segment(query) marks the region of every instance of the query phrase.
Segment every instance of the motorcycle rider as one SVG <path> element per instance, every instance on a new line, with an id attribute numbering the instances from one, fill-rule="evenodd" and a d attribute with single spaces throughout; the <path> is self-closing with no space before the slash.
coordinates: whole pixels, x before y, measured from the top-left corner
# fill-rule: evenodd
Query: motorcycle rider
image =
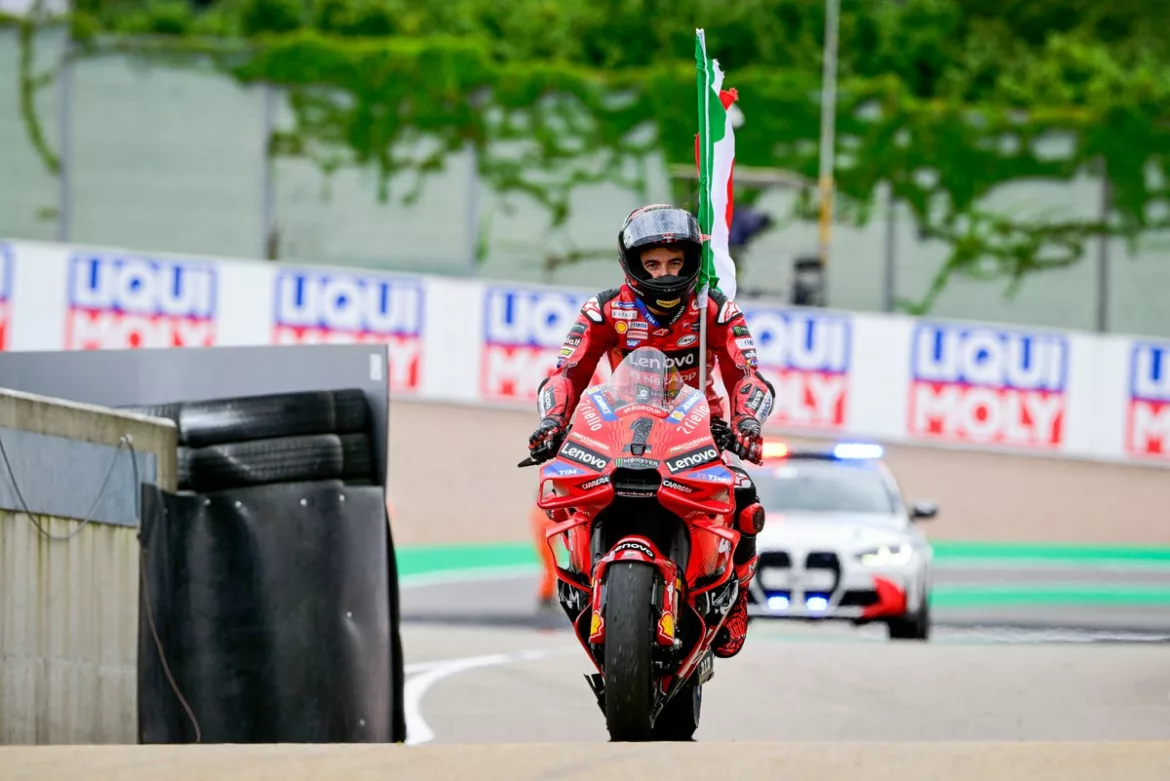
<path id="1" fill-rule="evenodd" d="M 707 368 L 705 392 L 711 411 L 712 431 L 727 450 L 754 463 L 762 463 L 762 426 L 773 408 L 774 387 L 759 372 L 755 346 L 744 317 L 736 305 L 718 291 L 710 290 L 706 313 L 700 313 L 696 290 L 701 262 L 702 237 L 696 220 L 690 212 L 667 204 L 652 204 L 634 210 L 625 220 L 618 235 L 618 259 L 625 276 L 623 285 L 599 293 L 585 301 L 563 344 L 555 371 L 536 388 L 540 425 L 528 440 L 533 459 L 551 458 L 565 436 L 568 423 L 603 354 L 614 368 L 636 347 L 649 346 L 663 351 L 688 384 L 699 387 L 698 333 L 700 316 L 707 317 Z M 740 584 L 739 596 L 714 643 L 714 654 L 724 659 L 738 654 L 747 636 L 747 589 L 757 564 L 755 535 L 743 534 L 734 553 L 735 574 Z M 736 514 L 756 501 L 756 488 L 745 470 L 734 464 L 727 464 L 736 476 Z M 714 388 L 714 367 L 716 359 L 730 399 L 729 411 Z M 730 413 L 730 425 L 723 417 Z"/>

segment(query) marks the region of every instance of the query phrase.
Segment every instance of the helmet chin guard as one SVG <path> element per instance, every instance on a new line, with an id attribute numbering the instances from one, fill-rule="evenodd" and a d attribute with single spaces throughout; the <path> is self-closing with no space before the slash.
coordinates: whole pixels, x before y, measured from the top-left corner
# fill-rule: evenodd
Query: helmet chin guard
<path id="1" fill-rule="evenodd" d="M 696 219 L 688 211 L 666 204 L 654 204 L 637 209 L 626 218 L 618 237 L 619 260 L 629 286 L 646 305 L 663 312 L 671 312 L 682 306 L 685 300 L 696 287 L 701 260 L 702 237 Z M 684 252 L 684 263 L 680 274 L 652 278 L 642 265 L 641 254 L 645 249 L 659 246 L 676 247 Z"/>

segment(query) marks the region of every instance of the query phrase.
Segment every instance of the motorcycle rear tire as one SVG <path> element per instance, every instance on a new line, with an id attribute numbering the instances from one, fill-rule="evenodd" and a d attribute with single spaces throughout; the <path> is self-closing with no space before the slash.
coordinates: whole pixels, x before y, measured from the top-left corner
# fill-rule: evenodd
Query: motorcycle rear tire
<path id="1" fill-rule="evenodd" d="M 653 740 L 652 712 L 654 699 L 652 658 L 653 638 L 652 600 L 657 571 L 648 564 L 636 562 L 615 562 L 609 566 L 606 575 L 605 637 L 604 649 L 605 713 L 610 739 L 615 742 L 638 742 Z"/>

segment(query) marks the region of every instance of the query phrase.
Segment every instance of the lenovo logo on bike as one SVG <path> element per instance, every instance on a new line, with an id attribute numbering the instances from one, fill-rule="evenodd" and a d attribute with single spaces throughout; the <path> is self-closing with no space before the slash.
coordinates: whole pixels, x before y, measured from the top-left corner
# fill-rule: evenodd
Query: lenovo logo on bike
<path id="1" fill-rule="evenodd" d="M 11 249 L 6 245 L 0 245 L 0 351 L 6 350 L 8 346 L 8 329 L 10 318 L 10 308 L 13 267 Z"/>
<path id="2" fill-rule="evenodd" d="M 422 348 L 423 296 L 422 284 L 416 280 L 379 276 L 304 270 L 288 270 L 277 273 L 275 281 L 275 307 L 272 336 L 273 344 L 374 343 L 385 344 L 388 352 L 390 390 L 399 391 L 418 390 Z"/>
<path id="3" fill-rule="evenodd" d="M 559 454 L 562 457 L 589 467 L 598 470 L 604 469 L 609 463 L 609 458 L 602 455 L 580 445 L 573 443 L 563 448 Z"/>
<path id="4" fill-rule="evenodd" d="M 528 402 L 535 401 L 535 388 L 558 364 L 558 352 L 569 336 L 575 321 L 590 297 L 586 294 L 547 290 L 490 286 L 485 290 L 483 332 L 480 350 L 480 396 L 482 400 Z M 599 362 L 590 384 L 598 384 L 607 380 L 611 372 L 605 360 Z"/>
<path id="5" fill-rule="evenodd" d="M 677 473 L 719 459 L 719 452 L 713 445 L 704 448 L 698 449 L 674 458 L 666 459 L 666 464 L 671 473 Z"/>
<path id="6" fill-rule="evenodd" d="M 1137 342 L 1133 344 L 1130 354 L 1130 368 L 1129 389 L 1126 419 L 1125 448 L 1132 455 L 1170 457 L 1170 343 Z"/>
<path id="7" fill-rule="evenodd" d="M 120 349 L 212 346 L 216 344 L 216 315 L 217 273 L 214 265 L 189 261 L 166 260 L 137 256 L 105 255 L 74 255 L 69 262 L 69 289 L 65 343 L 66 349 Z"/>
<path id="8" fill-rule="evenodd" d="M 824 313 L 808 313 L 768 307 L 746 310 L 744 315 L 754 339 L 754 348 L 746 337 L 737 340 L 749 361 L 753 358 L 757 360 L 762 374 L 773 384 L 776 393 L 774 414 L 771 419 L 774 423 L 833 429 L 844 427 L 848 392 L 848 375 L 851 359 L 851 321 L 847 316 Z"/>
<path id="9" fill-rule="evenodd" d="M 908 407 L 908 433 L 918 437 L 1041 448 L 1057 447 L 1063 442 L 1068 343 L 1064 336 L 1018 331 L 935 324 L 918 324 L 913 334 L 911 386 Z"/>
<path id="10" fill-rule="evenodd" d="M 614 558 L 622 558 L 621 552 L 626 551 L 635 552 L 653 561 L 656 557 L 652 549 L 647 545 L 641 542 L 634 540 L 625 540 L 616 545 L 613 549 Z"/>

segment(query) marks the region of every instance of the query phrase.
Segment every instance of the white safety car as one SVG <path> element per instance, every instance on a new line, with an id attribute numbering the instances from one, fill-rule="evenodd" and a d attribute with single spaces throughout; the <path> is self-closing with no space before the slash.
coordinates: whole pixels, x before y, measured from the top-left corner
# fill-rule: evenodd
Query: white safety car
<path id="1" fill-rule="evenodd" d="M 869 443 L 841 443 L 825 451 L 789 449 L 784 442 L 765 441 L 762 466 L 743 463 L 756 484 L 760 502 L 766 510 L 766 528 L 757 536 L 758 570 L 749 587 L 749 617 L 804 620 L 846 620 L 858 624 L 884 622 L 892 639 L 928 639 L 931 624 L 929 602 L 933 550 L 914 522 L 936 515 L 937 505 L 925 501 L 907 507 L 880 445 Z"/>

